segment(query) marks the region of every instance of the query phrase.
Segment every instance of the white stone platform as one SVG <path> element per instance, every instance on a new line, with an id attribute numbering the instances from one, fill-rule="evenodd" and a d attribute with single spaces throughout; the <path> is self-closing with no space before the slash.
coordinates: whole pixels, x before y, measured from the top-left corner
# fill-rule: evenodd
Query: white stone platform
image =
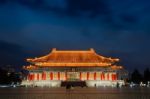
<path id="1" fill-rule="evenodd" d="M 61 87 L 61 81 L 59 80 L 47 80 L 33 81 L 29 81 L 26 80 L 22 81 L 21 85 L 26 86 L 31 86 L 36 87 L 34 86 L 45 87 Z M 114 87 L 112 86 L 117 86 L 117 82 L 119 86 L 121 86 L 125 84 L 126 83 L 122 80 L 111 81 L 105 80 L 104 81 L 100 80 L 87 80 L 85 81 L 87 86 L 90 87 L 99 87 L 103 86 L 103 87 L 107 86 L 110 87 L 108 86 Z"/>
<path id="2" fill-rule="evenodd" d="M 46 87 L 60 87 L 61 85 L 61 81 L 59 80 L 47 80 L 33 81 L 29 81 L 25 80 L 23 81 L 22 81 L 21 85 L 26 86 L 31 86 L 35 87 L 33 86 Z"/>
<path id="3" fill-rule="evenodd" d="M 86 85 L 89 87 L 98 87 L 105 86 L 103 87 L 108 86 L 113 86 L 111 87 L 116 86 L 117 86 L 117 82 L 119 86 L 125 85 L 125 82 L 122 80 L 118 80 L 112 81 L 106 80 L 100 81 L 102 80 L 88 80 L 87 82 L 86 80 Z"/>

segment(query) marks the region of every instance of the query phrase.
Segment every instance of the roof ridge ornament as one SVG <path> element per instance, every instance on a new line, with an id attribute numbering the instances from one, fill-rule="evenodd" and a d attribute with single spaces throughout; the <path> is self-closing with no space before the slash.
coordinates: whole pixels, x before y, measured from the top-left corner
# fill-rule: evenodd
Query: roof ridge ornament
<path id="1" fill-rule="evenodd" d="M 95 53 L 95 52 L 94 48 L 90 48 L 90 51 Z"/>
<path id="2" fill-rule="evenodd" d="M 52 48 L 52 52 L 55 52 L 56 50 L 56 48 Z"/>

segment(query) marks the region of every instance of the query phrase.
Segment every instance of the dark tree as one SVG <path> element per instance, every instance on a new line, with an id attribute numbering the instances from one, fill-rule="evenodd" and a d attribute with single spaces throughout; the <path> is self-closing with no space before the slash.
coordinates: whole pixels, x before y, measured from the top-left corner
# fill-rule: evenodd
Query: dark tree
<path id="1" fill-rule="evenodd" d="M 133 81 L 135 83 L 139 84 L 143 79 L 142 75 L 140 73 L 136 68 L 131 75 L 131 81 Z"/>
<path id="2" fill-rule="evenodd" d="M 0 67 L 0 84 L 12 84 L 12 81 L 14 83 L 21 82 L 21 81 L 20 75 L 22 74 L 17 73 L 13 71 L 14 72 L 10 72 L 10 71 L 6 69 L 1 69 Z"/>
<path id="3" fill-rule="evenodd" d="M 144 71 L 144 82 L 150 81 L 150 72 L 149 68 L 146 68 Z"/>
<path id="4" fill-rule="evenodd" d="M 4 70 L 0 68 L 0 84 L 8 84 L 9 83 L 8 74 L 7 70 Z"/>

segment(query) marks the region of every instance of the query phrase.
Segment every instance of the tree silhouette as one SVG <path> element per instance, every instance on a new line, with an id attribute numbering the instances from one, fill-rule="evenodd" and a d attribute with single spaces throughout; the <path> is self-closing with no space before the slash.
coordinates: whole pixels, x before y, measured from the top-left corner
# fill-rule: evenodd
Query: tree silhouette
<path id="1" fill-rule="evenodd" d="M 144 82 L 150 81 L 150 72 L 149 68 L 146 68 L 144 71 Z"/>
<path id="2" fill-rule="evenodd" d="M 7 76 L 7 71 L 0 68 L 0 84 L 7 84 L 8 81 L 9 83 L 8 74 Z"/>
<path id="3" fill-rule="evenodd" d="M 21 75 L 15 72 L 10 72 L 9 70 L 0 68 L 0 84 L 11 84 L 12 82 L 17 83 L 17 82 L 21 82 L 20 76 Z"/>
<path id="4" fill-rule="evenodd" d="M 131 75 L 131 81 L 133 81 L 135 83 L 139 84 L 143 79 L 142 75 L 140 73 L 136 68 Z"/>

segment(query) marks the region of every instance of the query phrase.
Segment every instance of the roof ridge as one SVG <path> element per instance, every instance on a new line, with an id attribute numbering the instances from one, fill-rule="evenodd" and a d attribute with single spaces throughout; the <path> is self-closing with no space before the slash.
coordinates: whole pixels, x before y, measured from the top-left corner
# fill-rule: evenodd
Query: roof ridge
<path id="1" fill-rule="evenodd" d="M 81 53 L 86 52 L 84 53 L 90 52 L 95 53 L 95 50 L 92 48 L 89 49 L 91 50 L 58 50 L 55 48 L 53 48 L 51 52 L 53 53 L 54 52 L 59 52 L 70 53 L 74 53 L 83 52 Z"/>

